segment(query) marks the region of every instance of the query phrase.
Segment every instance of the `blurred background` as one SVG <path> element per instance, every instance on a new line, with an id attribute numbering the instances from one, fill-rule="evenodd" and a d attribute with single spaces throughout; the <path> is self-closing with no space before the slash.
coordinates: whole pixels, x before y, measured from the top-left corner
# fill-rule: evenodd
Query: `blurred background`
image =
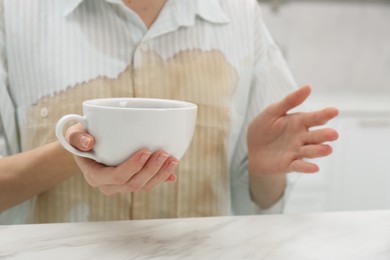
<path id="1" fill-rule="evenodd" d="M 334 153 L 328 158 L 316 160 L 322 168 L 318 174 L 299 176 L 288 196 L 285 213 L 296 213 L 330 211 L 365 210 L 390 209 L 390 0 L 260 0 L 266 24 L 280 47 L 299 85 L 310 84 L 313 89 L 313 95 L 307 103 L 307 109 L 318 109 L 328 106 L 334 106 L 340 109 L 340 117 L 329 125 L 336 128 L 340 134 L 340 139 L 333 145 Z"/>

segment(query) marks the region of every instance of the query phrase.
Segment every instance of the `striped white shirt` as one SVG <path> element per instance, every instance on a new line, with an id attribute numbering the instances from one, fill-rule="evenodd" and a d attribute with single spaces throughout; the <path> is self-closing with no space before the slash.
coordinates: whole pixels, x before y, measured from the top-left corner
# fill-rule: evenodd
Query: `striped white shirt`
<path id="1" fill-rule="evenodd" d="M 210 129 L 221 128 L 220 156 L 217 160 L 229 177 L 221 187 L 210 185 L 211 194 L 216 194 L 222 205 L 217 214 L 246 214 L 281 211 L 282 201 L 267 211 L 260 210 L 251 202 L 248 186 L 246 133 L 247 125 L 265 106 L 281 98 L 297 87 L 280 52 L 263 22 L 260 8 L 255 0 L 168 0 L 154 24 L 148 29 L 137 15 L 125 6 L 121 0 L 1 0 L 0 69 L 0 110 L 7 149 L 10 154 L 29 149 L 53 140 L 37 131 L 37 135 L 32 135 L 36 128 L 49 129 L 50 124 L 44 125 L 47 119 L 52 117 L 53 122 L 61 115 L 72 112 L 73 102 L 101 95 L 127 95 L 184 99 L 197 103 L 200 108 L 199 129 L 198 143 L 210 143 L 204 138 Z M 90 206 L 82 204 L 73 206 L 86 209 L 80 211 L 69 209 L 69 216 L 64 221 L 87 221 Z M 196 159 L 206 151 L 194 144 L 193 153 L 189 153 L 193 161 L 187 165 L 199 167 L 204 164 Z M 184 188 L 200 203 L 208 203 L 195 194 L 203 192 L 195 187 Z M 119 80 L 130 89 L 118 89 Z M 197 216 L 192 213 L 183 213 L 179 216 Z M 28 209 L 32 211 L 36 204 L 30 203 Z M 7 212 L 0 215 L 0 219 L 8 217 Z M 164 217 L 163 213 L 152 216 Z M 43 141 L 36 144 L 36 138 Z"/>

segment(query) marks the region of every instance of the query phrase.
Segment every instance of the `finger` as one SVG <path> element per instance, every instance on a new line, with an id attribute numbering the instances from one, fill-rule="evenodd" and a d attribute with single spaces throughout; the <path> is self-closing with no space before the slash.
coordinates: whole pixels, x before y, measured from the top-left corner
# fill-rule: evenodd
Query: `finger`
<path id="1" fill-rule="evenodd" d="M 121 185 L 126 183 L 134 176 L 145 167 L 149 160 L 153 160 L 153 156 L 151 152 L 148 150 L 144 149 L 140 151 L 139 151 L 123 163 L 121 165 L 117 166 L 115 175 L 116 175 L 117 182 L 111 182 L 107 184 L 112 184 Z"/>
<path id="2" fill-rule="evenodd" d="M 177 175 L 173 173 L 170 174 L 172 175 L 169 175 L 167 179 L 164 181 L 169 182 L 176 182 L 177 180 Z"/>
<path id="3" fill-rule="evenodd" d="M 292 162 L 290 166 L 291 171 L 295 172 L 306 173 L 314 173 L 319 171 L 319 167 L 316 164 L 304 161 L 305 160 L 296 160 Z"/>
<path id="4" fill-rule="evenodd" d="M 301 158 L 316 158 L 323 157 L 327 156 L 332 153 L 332 149 L 331 146 L 327 145 L 305 145 L 307 146 L 303 146 L 300 151 L 298 157 Z"/>
<path id="5" fill-rule="evenodd" d="M 77 158 L 81 163 L 80 167 L 83 171 L 86 179 L 89 184 L 95 187 L 99 186 L 108 185 L 123 185 L 126 183 L 143 168 L 151 156 L 151 152 L 147 150 L 143 149 L 135 153 L 131 156 L 125 162 L 120 165 L 116 167 L 108 167 L 102 164 L 98 163 L 93 160 L 81 157 Z"/>
<path id="6" fill-rule="evenodd" d="M 331 108 L 326 108 L 318 111 L 310 112 L 304 114 L 304 124 L 309 128 L 315 126 L 319 126 L 324 125 L 330 120 L 336 117 L 339 113 L 338 109 L 330 107 Z"/>
<path id="7" fill-rule="evenodd" d="M 285 98 L 278 102 L 271 105 L 266 109 L 268 113 L 278 117 L 283 115 L 287 113 L 290 110 L 298 106 L 304 102 L 310 94 L 311 90 L 309 86 L 304 86 L 293 92 L 287 95 Z"/>
<path id="8" fill-rule="evenodd" d="M 162 166 L 159 166 L 159 169 L 151 169 L 158 164 L 156 161 L 154 166 L 147 166 L 150 168 L 145 167 L 142 171 L 138 172 L 136 176 L 123 185 L 106 185 L 101 188 L 101 192 L 107 195 L 123 192 L 148 191 L 149 191 L 155 186 L 165 181 L 172 176 L 172 172 L 178 163 L 176 159 L 171 157 L 165 161 Z M 153 160 L 151 157 L 151 161 L 155 160 L 159 160 L 158 156 L 166 153 L 159 153 L 156 155 L 155 153 Z M 154 162 L 148 162 L 150 164 Z M 148 179 L 150 181 L 144 181 Z M 151 175 L 153 177 L 148 177 Z M 173 178 L 176 179 L 176 177 Z"/>
<path id="9" fill-rule="evenodd" d="M 324 129 L 320 129 L 307 132 L 305 136 L 304 140 L 306 144 L 320 144 L 325 142 L 329 142 L 337 140 L 339 136 L 337 131 L 331 128 L 322 128 Z"/>
<path id="10" fill-rule="evenodd" d="M 71 145 L 76 148 L 82 151 L 89 151 L 93 148 L 95 141 L 94 137 L 87 133 L 85 129 L 83 128 L 81 124 L 77 124 L 72 126 L 67 130 L 66 134 L 66 138 Z"/>
<path id="11" fill-rule="evenodd" d="M 144 185 L 144 190 L 149 191 L 157 185 L 166 181 L 172 174 L 174 170 L 177 166 L 178 162 L 175 158 L 171 157 L 164 163 L 164 164 L 160 171 L 156 174 Z"/>
<path id="12" fill-rule="evenodd" d="M 138 191 L 144 188 L 145 184 L 149 181 L 158 173 L 165 163 L 169 157 L 167 153 L 163 151 L 159 151 L 159 152 L 154 153 L 148 161 L 140 171 L 136 174 L 125 184 L 126 188 L 126 191 Z M 168 177 L 167 175 L 165 179 Z"/>

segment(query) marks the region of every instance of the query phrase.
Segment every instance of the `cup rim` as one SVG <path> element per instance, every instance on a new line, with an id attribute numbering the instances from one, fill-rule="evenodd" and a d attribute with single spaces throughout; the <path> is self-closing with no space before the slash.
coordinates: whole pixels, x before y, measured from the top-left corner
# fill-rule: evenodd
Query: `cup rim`
<path id="1" fill-rule="evenodd" d="M 127 97 L 115 97 L 113 98 L 103 98 L 91 99 L 83 101 L 83 106 L 97 108 L 125 110 L 127 109 L 136 110 L 180 110 L 193 109 L 197 108 L 197 105 L 193 103 L 187 101 L 170 99 L 154 98 L 149 98 Z M 108 101 L 110 100 L 117 102 L 125 102 L 131 100 L 135 100 L 141 102 L 145 101 L 149 101 L 159 103 L 172 104 L 180 106 L 178 107 L 163 107 L 159 108 L 153 107 L 128 107 L 114 106 L 102 104 L 96 104 L 99 102 L 104 101 Z"/>

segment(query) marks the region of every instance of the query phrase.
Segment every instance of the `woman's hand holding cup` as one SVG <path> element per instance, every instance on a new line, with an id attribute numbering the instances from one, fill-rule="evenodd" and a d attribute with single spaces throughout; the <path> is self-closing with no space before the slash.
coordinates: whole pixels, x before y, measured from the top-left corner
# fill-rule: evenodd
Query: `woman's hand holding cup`
<path id="1" fill-rule="evenodd" d="M 74 155 L 75 160 L 82 171 L 86 180 L 91 186 L 99 188 L 102 193 L 106 195 L 112 195 L 121 192 L 149 191 L 158 185 L 164 182 L 175 182 L 177 177 L 173 172 L 179 161 L 162 150 L 152 153 L 148 149 L 143 149 L 136 152 L 125 161 L 117 166 L 109 166 L 99 163 L 92 159 Z M 77 124 L 66 130 L 66 139 L 70 144 L 79 150 L 84 151 L 91 151 L 95 141 L 94 137 L 89 134 L 81 124 Z"/>

